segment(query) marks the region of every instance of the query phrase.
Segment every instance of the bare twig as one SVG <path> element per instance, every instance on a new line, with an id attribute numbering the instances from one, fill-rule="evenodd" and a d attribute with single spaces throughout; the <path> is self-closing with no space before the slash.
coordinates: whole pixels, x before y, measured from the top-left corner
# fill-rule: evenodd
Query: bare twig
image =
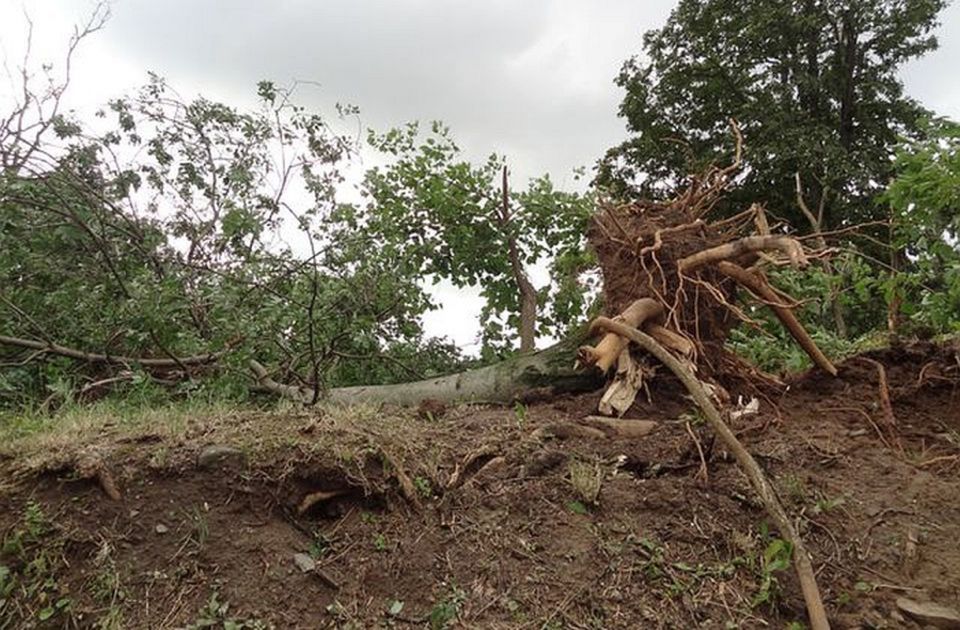
<path id="1" fill-rule="evenodd" d="M 36 350 L 91 363 L 123 365 L 136 364 L 146 368 L 167 368 L 191 365 L 199 365 L 215 363 L 230 349 L 228 348 L 217 352 L 177 358 L 156 358 L 138 357 L 92 353 L 45 342 L 0 335 L 0 345 L 7 345 Z"/>

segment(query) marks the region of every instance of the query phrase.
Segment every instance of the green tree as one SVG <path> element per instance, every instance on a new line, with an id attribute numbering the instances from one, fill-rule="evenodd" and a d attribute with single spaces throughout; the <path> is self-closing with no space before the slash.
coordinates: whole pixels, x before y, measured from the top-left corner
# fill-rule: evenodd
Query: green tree
<path id="1" fill-rule="evenodd" d="M 888 301 L 891 305 L 891 325 L 902 312 L 914 323 L 929 327 L 936 331 L 960 331 L 960 124 L 944 119 L 930 121 L 927 130 L 927 138 L 922 140 L 905 140 L 898 148 L 894 162 L 895 176 L 880 200 L 881 204 L 888 205 L 892 212 L 892 265 L 895 271 L 889 275 L 885 288 Z"/>
<path id="2" fill-rule="evenodd" d="M 4 167 L 0 179 L 0 396 L 45 395 L 50 388 L 68 392 L 135 366 L 100 360 L 86 365 L 67 362 L 50 349 L 32 349 L 26 344 L 55 344 L 111 356 L 170 358 L 172 366 L 142 376 L 190 391 L 197 386 L 191 370 L 172 358 L 228 349 L 217 370 L 231 391 L 246 390 L 247 361 L 254 358 L 271 366 L 279 379 L 313 387 L 317 395 L 325 386 L 396 381 L 448 370 L 460 357 L 450 344 L 424 338 L 420 317 L 429 304 L 417 276 L 399 274 L 395 252 L 374 247 L 372 234 L 335 220 L 346 211 L 336 198 L 342 165 L 352 150 L 349 142 L 332 132 L 324 118 L 293 103 L 290 93 L 267 82 L 259 84 L 260 108 L 248 112 L 203 98 L 184 101 L 156 77 L 132 97 L 115 100 L 101 113 L 107 130 L 96 134 L 62 115 L 48 123 L 28 98 L 26 107 L 43 124 L 38 137 L 9 127 L 0 146 Z"/>
<path id="3" fill-rule="evenodd" d="M 742 127 L 745 143 L 745 174 L 728 201 L 740 208 L 745 201 L 761 201 L 798 228 L 826 229 L 879 216 L 873 200 L 892 172 L 889 155 L 899 135 L 916 137 L 922 109 L 904 94 L 897 72 L 903 63 L 937 47 L 931 32 L 946 0 L 865 0 L 857 3 L 834 0 L 744 0 L 681 0 L 665 25 L 644 35 L 644 55 L 627 60 L 616 82 L 627 91 L 619 109 L 632 137 L 608 151 L 599 169 L 597 182 L 615 196 L 664 196 L 680 181 L 731 151 L 727 119 L 736 119 Z M 798 209 L 795 175 L 799 173 L 808 213 Z"/>
<path id="4" fill-rule="evenodd" d="M 582 316 L 586 305 L 580 273 L 591 264 L 582 241 L 592 203 L 591 196 L 557 190 L 547 175 L 530 181 L 525 191 L 510 190 L 504 158 L 493 155 L 479 165 L 465 160 L 446 127 L 434 122 L 428 134 L 421 134 L 417 123 L 368 137 L 371 145 L 391 158 L 389 166 L 369 170 L 362 186 L 368 201 L 357 220 L 380 238 L 379 246 L 399 260 L 403 274 L 449 280 L 457 287 L 479 286 L 486 301 L 482 314 L 484 349 L 489 356 L 510 349 L 518 337 L 520 351 L 532 351 L 537 334 L 562 334 Z M 529 267 L 549 263 L 552 281 L 538 290 L 530 280 Z"/>

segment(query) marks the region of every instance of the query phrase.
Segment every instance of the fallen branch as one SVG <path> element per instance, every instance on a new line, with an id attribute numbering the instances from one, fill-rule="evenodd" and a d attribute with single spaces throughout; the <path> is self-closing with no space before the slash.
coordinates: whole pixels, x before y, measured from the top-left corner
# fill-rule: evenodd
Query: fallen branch
<path id="1" fill-rule="evenodd" d="M 795 267 L 802 267 L 808 264 L 807 257 L 798 241 L 790 237 L 781 235 L 766 235 L 762 236 L 748 236 L 735 241 L 700 251 L 694 254 L 678 260 L 678 268 L 681 273 L 689 272 L 704 266 L 738 257 L 744 254 L 763 251 L 778 250 L 786 256 Z"/>
<path id="2" fill-rule="evenodd" d="M 679 360 L 647 334 L 606 317 L 598 317 L 591 323 L 591 330 L 613 332 L 634 342 L 658 359 L 679 378 L 703 412 L 714 431 L 731 452 L 757 492 L 769 515 L 785 539 L 792 545 L 794 561 L 813 630 L 828 630 L 829 626 L 810 558 L 801 538 L 776 495 L 775 490 L 756 461 L 726 424 L 703 385 Z"/>
<path id="3" fill-rule="evenodd" d="M 150 358 L 100 354 L 87 352 L 67 347 L 54 343 L 4 336 L 0 335 L 0 345 L 14 346 L 38 351 L 92 363 L 119 365 L 127 365 L 134 364 L 149 368 L 176 368 L 189 365 L 202 365 L 216 362 L 227 350 L 192 356 L 176 358 Z"/>
<path id="4" fill-rule="evenodd" d="M 763 279 L 736 264 L 726 261 L 722 261 L 716 264 L 719 271 L 737 282 L 767 304 L 791 335 L 817 366 L 833 376 L 837 376 L 837 369 L 832 363 L 822 352 L 797 319 L 790 309 L 783 306 L 781 301 L 771 286 Z"/>

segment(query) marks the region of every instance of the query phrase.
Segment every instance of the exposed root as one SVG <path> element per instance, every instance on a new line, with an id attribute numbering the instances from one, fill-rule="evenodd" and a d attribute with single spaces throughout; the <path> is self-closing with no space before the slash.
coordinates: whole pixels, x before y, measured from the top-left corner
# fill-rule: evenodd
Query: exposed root
<path id="1" fill-rule="evenodd" d="M 828 630 L 829 626 L 810 557 L 800 536 L 780 502 L 773 487 L 755 460 L 727 425 L 701 382 L 668 351 L 655 340 L 641 331 L 626 326 L 609 318 L 601 317 L 593 321 L 592 328 L 613 332 L 632 341 L 657 358 L 680 379 L 702 411 L 714 431 L 733 455 L 747 476 L 781 534 L 793 547 L 793 557 L 805 600 L 811 625 L 814 630 Z"/>
<path id="2" fill-rule="evenodd" d="M 314 507 L 319 504 L 344 495 L 351 491 L 347 489 L 339 489 L 328 491 L 319 491 L 307 494 L 298 505 L 297 513 L 302 516 Z"/>
<path id="3" fill-rule="evenodd" d="M 888 437 L 892 443 L 896 445 L 897 449 L 903 451 L 897 428 L 897 422 L 893 409 L 889 390 L 888 381 L 885 368 L 879 361 L 865 357 L 858 357 L 862 361 L 871 364 L 876 368 L 878 375 L 878 383 L 880 406 L 883 413 L 883 419 Z"/>
<path id="4" fill-rule="evenodd" d="M 578 358 L 583 365 L 595 365 L 601 372 L 606 373 L 618 360 L 621 354 L 629 342 L 614 334 L 608 334 L 603 337 L 596 347 L 584 346 L 579 349 Z M 650 298 L 644 298 L 634 302 L 618 316 L 619 320 L 632 327 L 640 327 L 647 321 L 658 321 L 663 315 L 663 308 L 661 304 Z"/>
<path id="5" fill-rule="evenodd" d="M 781 235 L 756 235 L 742 238 L 738 240 L 701 251 L 677 261 L 680 273 L 687 273 L 708 265 L 736 258 L 749 253 L 771 250 L 776 250 L 785 255 L 794 267 L 805 267 L 809 262 L 800 243 L 793 238 Z"/>

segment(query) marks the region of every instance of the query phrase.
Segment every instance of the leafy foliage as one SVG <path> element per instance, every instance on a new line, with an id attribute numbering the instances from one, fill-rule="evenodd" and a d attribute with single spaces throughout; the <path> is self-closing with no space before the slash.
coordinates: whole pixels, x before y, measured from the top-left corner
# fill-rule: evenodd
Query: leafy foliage
<path id="1" fill-rule="evenodd" d="M 681 0 L 665 26 L 644 36 L 644 56 L 627 60 L 616 82 L 627 91 L 619 109 L 633 137 L 609 151 L 601 166 L 598 182 L 617 196 L 636 194 L 661 197 L 690 174 L 730 152 L 726 121 L 734 117 L 744 130 L 747 173 L 729 202 L 742 210 L 743 202 L 766 201 L 773 212 L 784 216 L 796 227 L 809 225 L 795 205 L 794 173 L 801 174 L 808 205 L 816 212 L 823 204 L 823 228 L 874 218 L 879 212 L 872 200 L 892 172 L 888 154 L 900 134 L 918 136 L 921 107 L 905 96 L 897 72 L 899 65 L 936 47 L 932 31 L 944 0 L 874 0 L 852 3 L 829 0 L 794 0 L 786 2 L 711 0 Z"/>
<path id="2" fill-rule="evenodd" d="M 8 315 L 0 321 L 0 334 L 49 341 L 110 355 L 183 356 L 230 348 L 219 384 L 234 393 L 250 357 L 280 366 L 283 378 L 302 378 L 319 386 L 392 381 L 448 370 L 460 357 L 451 344 L 424 339 L 419 317 L 429 304 L 416 276 L 398 274 L 397 252 L 373 247 L 371 234 L 339 220 L 344 211 L 335 197 L 342 166 L 352 150 L 346 139 L 335 134 L 322 117 L 292 103 L 291 93 L 261 82 L 259 111 L 246 112 L 201 98 L 184 103 L 156 76 L 147 86 L 133 97 L 116 100 L 100 115 L 114 124 L 100 134 L 88 133 L 76 122 L 56 126 L 60 145 L 45 145 L 44 159 L 29 161 L 0 175 L 0 300 Z M 76 389 L 104 374 L 40 353 L 12 352 L 0 379 L 0 394 L 9 401 Z M 175 378 L 182 393 L 195 393 L 197 382 Z M 3 147 L 4 154 L 17 154 L 21 136 Z M 170 380 L 152 372 L 146 379 Z"/>
<path id="3" fill-rule="evenodd" d="M 904 314 L 915 324 L 927 327 L 935 332 L 955 332 L 960 330 L 960 249 L 957 242 L 960 237 L 960 124 L 941 119 L 930 122 L 925 139 L 905 141 L 896 152 L 895 165 L 896 175 L 880 201 L 890 205 L 893 214 L 892 245 L 897 253 L 894 261 L 900 269 L 890 276 L 885 287 L 888 300 L 897 300 Z"/>
<path id="4" fill-rule="evenodd" d="M 498 181 L 506 160 L 493 154 L 482 164 L 466 162 L 446 126 L 433 122 L 428 134 L 421 134 L 418 124 L 369 136 L 369 144 L 392 159 L 388 166 L 367 171 L 363 188 L 369 203 L 351 219 L 378 235 L 380 247 L 398 261 L 400 274 L 448 280 L 458 287 L 479 286 L 486 301 L 481 318 L 485 353 L 491 355 L 511 349 L 520 323 L 520 290 L 509 252 L 514 243 L 523 269 L 539 265 L 550 264 L 551 281 L 538 291 L 539 310 L 546 314 L 539 319 L 538 333 L 561 335 L 581 318 L 587 305 L 581 272 L 592 263 L 584 248 L 585 224 L 593 204 L 590 196 L 558 191 L 547 175 L 530 181 L 525 191 L 509 192 L 509 215 L 503 214 L 503 191 Z"/>

